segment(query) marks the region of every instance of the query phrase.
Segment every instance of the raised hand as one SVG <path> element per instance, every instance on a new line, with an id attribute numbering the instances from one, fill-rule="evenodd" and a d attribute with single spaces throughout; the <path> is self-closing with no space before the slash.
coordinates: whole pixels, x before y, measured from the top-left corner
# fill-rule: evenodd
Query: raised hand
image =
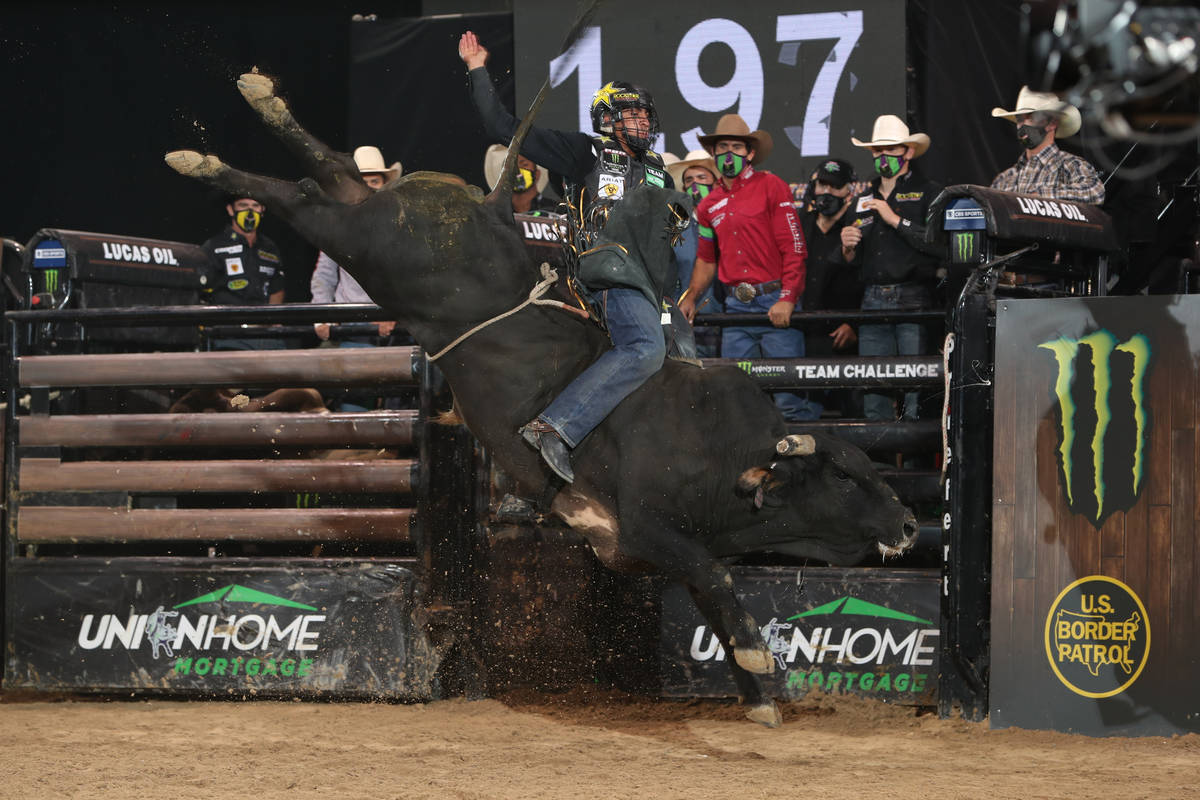
<path id="1" fill-rule="evenodd" d="M 484 66 L 489 56 L 488 50 L 480 44 L 476 35 L 472 31 L 467 31 L 460 38 L 458 46 L 458 54 L 469 70 Z"/>

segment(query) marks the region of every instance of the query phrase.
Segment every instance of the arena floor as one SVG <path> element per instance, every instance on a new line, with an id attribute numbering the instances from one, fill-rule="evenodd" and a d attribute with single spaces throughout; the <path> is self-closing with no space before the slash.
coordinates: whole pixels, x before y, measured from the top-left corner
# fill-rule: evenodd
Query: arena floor
<path id="1" fill-rule="evenodd" d="M 511 798 L 776 798 L 795 797 L 936 798 L 1077 798 L 1087 796 L 1155 799 L 1200 797 L 1200 737 L 1105 739 L 1021 730 L 989 731 L 985 724 L 950 721 L 856 698 L 822 699 L 784 706 L 784 727 L 771 731 L 742 720 L 736 707 L 714 702 L 671 703 L 577 693 L 565 696 L 529 695 L 479 701 L 454 700 L 420 705 L 260 702 L 27 701 L 10 698 L 0 705 L 0 798 L 252 797 L 256 798 L 454 798 L 500 800 Z"/>

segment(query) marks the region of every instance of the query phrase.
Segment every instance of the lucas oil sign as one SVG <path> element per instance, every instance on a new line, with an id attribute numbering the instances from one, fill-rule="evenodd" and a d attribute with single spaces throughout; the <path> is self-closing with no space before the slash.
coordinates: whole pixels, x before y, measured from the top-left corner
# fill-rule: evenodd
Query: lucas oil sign
<path id="1" fill-rule="evenodd" d="M 766 689 L 777 698 L 798 699 L 811 692 L 852 693 L 889 701 L 916 704 L 932 703 L 937 683 L 939 644 L 937 573 L 917 570 L 846 570 L 830 568 L 736 568 L 734 572 L 739 597 L 759 624 L 762 637 L 775 662 L 773 674 L 763 676 Z M 731 696 L 737 693 L 727 666 L 728 651 L 693 608 L 685 590 L 670 586 L 664 593 L 661 660 L 665 696 Z"/>
<path id="2" fill-rule="evenodd" d="M 146 559 L 77 559 L 68 564 L 16 564 L 11 572 L 16 601 L 9 615 L 5 686 L 40 689 L 145 689 L 176 693 L 228 695 L 321 692 L 428 699 L 434 663 L 420 634 L 411 626 L 413 575 L 403 567 L 381 563 L 332 562 L 301 566 L 258 564 L 240 567 L 164 559 L 148 564 Z"/>

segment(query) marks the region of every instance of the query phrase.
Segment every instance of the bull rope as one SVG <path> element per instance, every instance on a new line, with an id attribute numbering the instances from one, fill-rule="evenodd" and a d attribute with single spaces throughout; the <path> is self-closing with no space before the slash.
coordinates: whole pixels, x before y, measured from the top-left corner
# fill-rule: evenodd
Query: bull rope
<path id="1" fill-rule="evenodd" d="M 557 307 L 563 310 L 580 316 L 586 319 L 588 315 L 585 311 L 558 300 L 544 300 L 540 298 L 558 281 L 557 271 L 544 261 L 541 265 L 541 274 L 543 279 L 532 288 L 526 300 L 510 310 L 483 322 L 461 335 L 437 353 L 427 358 L 430 363 L 439 359 L 471 336 L 494 323 L 513 315 L 529 305 L 536 305 Z"/>

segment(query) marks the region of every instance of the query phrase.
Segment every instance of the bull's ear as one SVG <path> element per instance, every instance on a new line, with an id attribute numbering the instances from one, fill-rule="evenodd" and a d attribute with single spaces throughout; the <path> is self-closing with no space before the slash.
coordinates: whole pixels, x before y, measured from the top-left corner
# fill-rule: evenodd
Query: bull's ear
<path id="1" fill-rule="evenodd" d="M 758 467 L 751 467 L 740 475 L 736 484 L 736 491 L 739 496 L 746 497 L 753 497 L 754 508 L 761 508 L 764 502 L 766 488 L 771 488 L 772 471 L 768 468 Z"/>

